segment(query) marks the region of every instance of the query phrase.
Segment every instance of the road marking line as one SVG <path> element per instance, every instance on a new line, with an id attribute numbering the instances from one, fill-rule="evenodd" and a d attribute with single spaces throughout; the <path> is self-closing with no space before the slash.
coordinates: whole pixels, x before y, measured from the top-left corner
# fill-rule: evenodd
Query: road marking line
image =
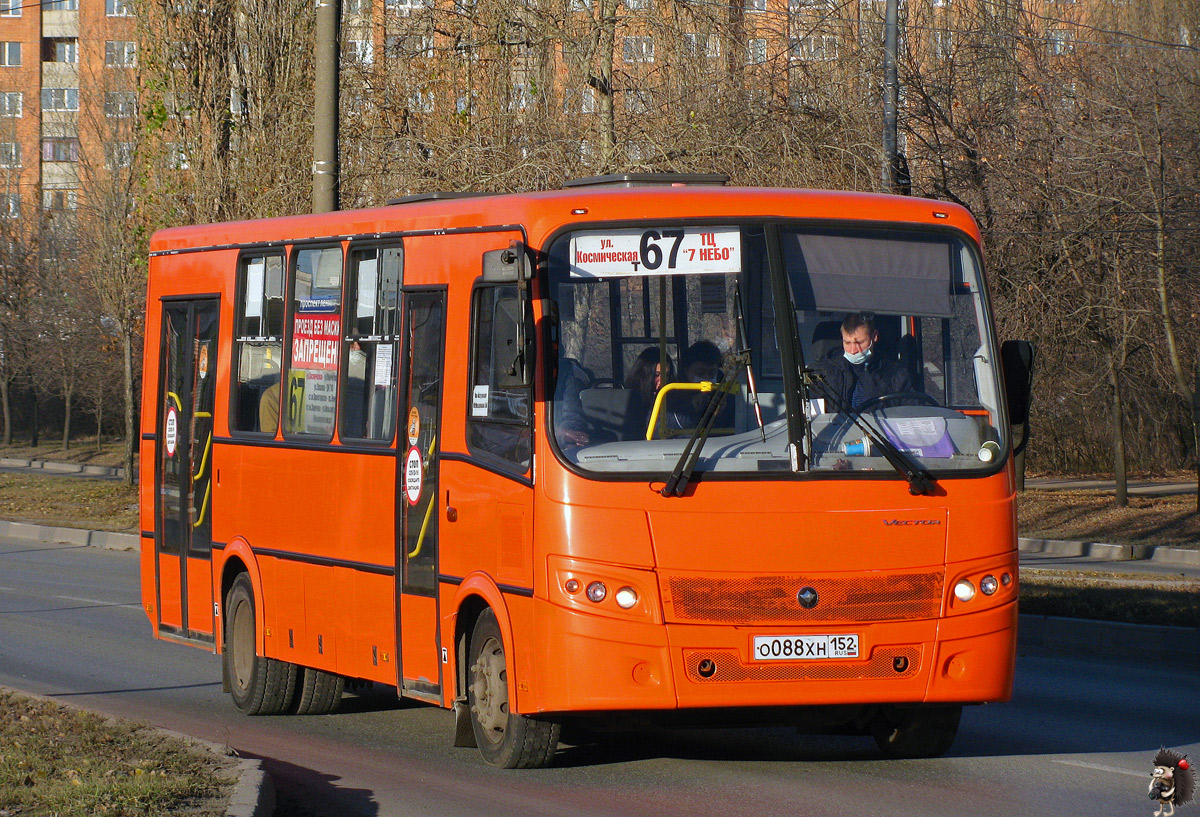
<path id="1" fill-rule="evenodd" d="M 139 605 L 135 604 L 125 603 L 113 602 L 84 598 L 57 595 L 52 598 L 68 601 L 72 601 L 93 604 L 101 606 L 120 607 L 139 609 Z"/>
<path id="2" fill-rule="evenodd" d="M 1056 759 L 1052 761 L 1061 764 L 1097 770 L 1112 773 L 1117 773 L 1142 778 L 1149 776 L 1144 773 L 1100 764 L 1071 760 L 1060 760 Z"/>

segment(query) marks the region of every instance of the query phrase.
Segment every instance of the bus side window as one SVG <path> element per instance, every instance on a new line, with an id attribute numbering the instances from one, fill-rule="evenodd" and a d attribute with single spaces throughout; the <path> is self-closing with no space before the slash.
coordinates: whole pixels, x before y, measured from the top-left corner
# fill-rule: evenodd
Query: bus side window
<path id="1" fill-rule="evenodd" d="M 468 451 L 522 472 L 528 471 L 531 455 L 531 411 L 532 387 L 523 380 L 526 363 L 519 348 L 520 324 L 525 319 L 517 284 L 481 285 L 474 291 L 472 308 L 470 385 L 468 427 Z M 532 337 L 532 331 L 526 326 L 524 337 Z"/>
<path id="2" fill-rule="evenodd" d="M 232 428 L 240 431 L 263 432 L 274 435 L 278 427 L 280 382 L 284 318 L 283 297 L 283 257 L 279 254 L 244 255 L 240 261 L 239 278 L 240 301 L 237 305 L 237 318 L 234 369 L 237 379 L 230 422 Z"/>
<path id="3" fill-rule="evenodd" d="M 285 436 L 301 434 L 318 436 L 328 440 L 333 436 L 341 342 L 341 318 L 342 249 L 337 247 L 303 248 L 293 253 L 293 298 L 288 371 L 283 396 L 283 429 Z"/>
<path id="4" fill-rule="evenodd" d="M 358 439 L 386 442 L 392 440 L 397 396 L 396 350 L 400 331 L 400 300 L 403 252 L 400 247 L 370 247 L 352 250 L 347 295 L 344 380 L 340 421 L 340 437 L 345 440 Z"/>

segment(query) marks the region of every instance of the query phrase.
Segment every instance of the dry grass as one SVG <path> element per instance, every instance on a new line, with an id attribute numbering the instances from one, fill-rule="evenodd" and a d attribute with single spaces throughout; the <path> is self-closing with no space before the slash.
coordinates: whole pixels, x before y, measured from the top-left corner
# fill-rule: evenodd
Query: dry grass
<path id="1" fill-rule="evenodd" d="M 97 530 L 136 531 L 138 522 L 136 489 L 125 485 L 121 481 L 32 474 L 0 473 L 0 516 L 7 520 L 47 525 Z"/>
<path id="2" fill-rule="evenodd" d="M 43 701 L 0 689 L 0 816 L 53 815 L 60 817 L 124 817 L 157 816 L 218 817 L 225 813 L 236 759 L 220 756 L 198 745 L 142 726 Z"/>
<path id="3" fill-rule="evenodd" d="M 102 440 L 98 449 L 95 439 L 73 441 L 69 449 L 61 448 L 61 437 L 57 438 L 44 438 L 38 447 L 29 446 L 28 441 L 15 441 L 11 446 L 0 446 L 0 457 L 53 462 L 73 462 L 107 466 L 123 466 L 124 445 L 122 441 L 112 441 Z"/>

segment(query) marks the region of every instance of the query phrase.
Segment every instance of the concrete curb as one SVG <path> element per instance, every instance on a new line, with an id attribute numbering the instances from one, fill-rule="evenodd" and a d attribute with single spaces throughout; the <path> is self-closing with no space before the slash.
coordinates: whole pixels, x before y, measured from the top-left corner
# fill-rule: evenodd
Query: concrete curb
<path id="1" fill-rule="evenodd" d="M 276 794 L 274 784 L 260 759 L 240 758 L 236 766 L 236 776 L 224 817 L 272 817 L 276 804 Z M 0 690 L 8 691 L 33 700 L 95 714 L 112 721 L 133 722 L 146 729 L 152 730 L 164 736 L 180 740 L 202 747 L 217 757 L 237 757 L 236 752 L 226 746 L 168 729 L 152 726 L 127 719 L 110 716 L 69 701 L 64 701 L 48 696 L 0 686 Z"/>
<path id="2" fill-rule="evenodd" d="M 1018 540 L 1019 551 L 1025 553 L 1037 553 L 1067 557 L 1087 557 L 1109 561 L 1148 561 L 1160 564 L 1200 567 L 1200 549 L 1189 549 L 1165 546 L 1143 545 L 1120 545 L 1101 543 L 1027 538 L 1023 537 Z"/>
<path id="3" fill-rule="evenodd" d="M 11 468 L 27 468 L 33 470 L 41 470 L 56 474 L 79 474 L 102 477 L 124 477 L 125 469 L 119 466 L 107 466 L 82 463 L 48 461 L 19 458 L 0 458 L 0 467 Z"/>
<path id="4" fill-rule="evenodd" d="M 0 535 L 35 542 L 97 547 L 115 550 L 135 550 L 138 546 L 140 537 L 136 534 L 45 526 L 0 520 Z"/>

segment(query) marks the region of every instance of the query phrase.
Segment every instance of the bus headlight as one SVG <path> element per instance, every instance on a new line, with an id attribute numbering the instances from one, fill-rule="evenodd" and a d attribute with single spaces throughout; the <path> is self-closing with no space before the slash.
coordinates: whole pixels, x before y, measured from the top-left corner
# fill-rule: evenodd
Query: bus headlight
<path id="1" fill-rule="evenodd" d="M 995 577 L 989 574 L 984 577 L 980 582 L 980 590 L 984 595 L 989 596 L 993 594 L 997 591 L 999 585 Z"/>
<path id="2" fill-rule="evenodd" d="M 963 602 L 967 602 L 974 598 L 976 591 L 974 585 L 966 579 L 962 579 L 957 582 L 954 588 L 954 593 L 957 599 Z"/>
<path id="3" fill-rule="evenodd" d="M 587 586 L 586 593 L 589 600 L 595 603 L 601 603 L 607 596 L 607 589 L 604 583 L 599 581 L 594 581 Z"/>
<path id="4" fill-rule="evenodd" d="M 623 587 L 615 593 L 615 600 L 618 606 L 624 609 L 629 609 L 635 606 L 638 601 L 638 596 L 635 590 L 630 587 Z"/>

